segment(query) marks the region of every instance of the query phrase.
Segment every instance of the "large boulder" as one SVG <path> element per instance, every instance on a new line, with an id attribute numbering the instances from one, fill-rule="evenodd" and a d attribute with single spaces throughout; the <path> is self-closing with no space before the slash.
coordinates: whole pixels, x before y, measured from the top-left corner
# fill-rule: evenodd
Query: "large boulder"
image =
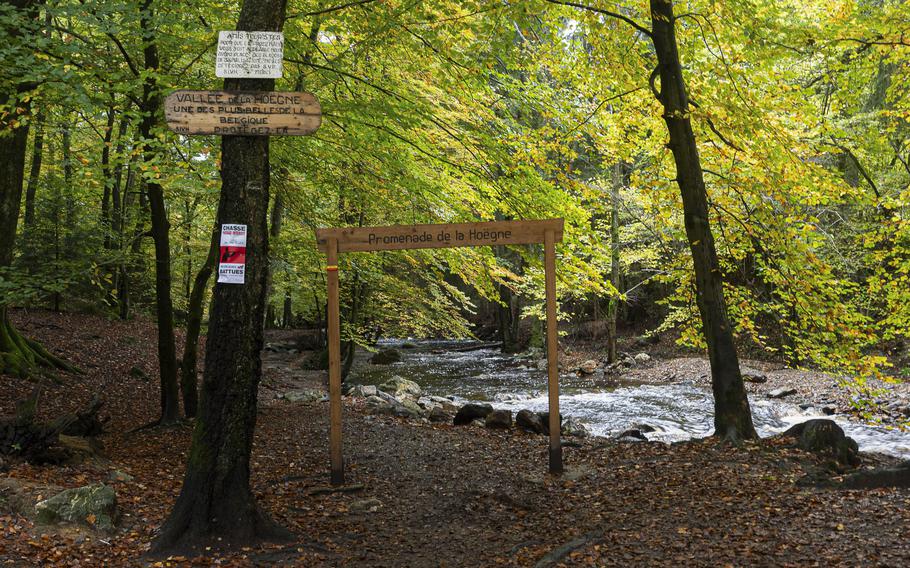
<path id="1" fill-rule="evenodd" d="M 782 437 L 795 438 L 798 446 L 804 450 L 832 457 L 839 463 L 844 465 L 855 466 L 859 464 L 858 445 L 852 438 L 846 436 L 841 428 L 834 421 L 827 419 L 813 419 L 793 426 L 781 434 Z"/>
<path id="2" fill-rule="evenodd" d="M 461 407 L 457 412 L 453 421 L 454 425 L 463 425 L 470 424 L 475 420 L 485 420 L 488 415 L 493 412 L 493 407 L 487 403 L 468 403 Z"/>
<path id="3" fill-rule="evenodd" d="M 498 429 L 509 429 L 512 425 L 512 413 L 508 410 L 495 410 L 487 415 L 485 421 L 485 425 L 487 428 Z"/>
<path id="4" fill-rule="evenodd" d="M 415 400 L 421 396 L 423 391 L 417 383 L 399 376 L 394 376 L 378 387 L 378 389 L 391 394 L 397 398 L 408 397 L 414 398 Z"/>
<path id="5" fill-rule="evenodd" d="M 389 348 L 380 350 L 371 357 L 370 362 L 377 365 L 387 365 L 398 362 L 402 359 L 400 353 L 397 349 Z"/>
<path id="6" fill-rule="evenodd" d="M 516 416 L 516 426 L 526 431 L 537 434 L 544 434 L 544 427 L 538 414 L 527 409 L 523 409 L 518 412 Z"/>
<path id="7" fill-rule="evenodd" d="M 37 503 L 35 507 L 38 522 L 44 524 L 54 524 L 65 522 L 81 524 L 108 531 L 113 529 L 118 517 L 118 511 L 115 491 L 102 483 L 87 486 L 66 490 L 46 500 Z"/>

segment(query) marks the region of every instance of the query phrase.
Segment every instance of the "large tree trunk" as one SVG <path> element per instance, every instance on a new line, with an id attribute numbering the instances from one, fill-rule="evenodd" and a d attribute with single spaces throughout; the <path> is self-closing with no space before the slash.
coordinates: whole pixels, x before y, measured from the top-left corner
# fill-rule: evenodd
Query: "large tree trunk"
<path id="1" fill-rule="evenodd" d="M 217 217 L 218 226 L 226 223 L 247 224 L 245 284 L 217 284 L 214 291 L 206 349 L 201 402 L 181 493 L 153 546 L 153 553 L 206 546 L 236 547 L 256 540 L 277 538 L 289 535 L 265 515 L 257 505 L 249 485 L 251 449 L 256 418 L 257 389 L 261 376 L 261 359 L 268 259 L 269 141 L 267 137 L 224 136 L 222 140 L 222 186 Z M 279 31 L 283 25 L 286 0 L 244 0 L 236 29 Z M 274 80 L 225 80 L 225 90 L 272 90 Z"/>
<path id="2" fill-rule="evenodd" d="M 198 404 L 197 370 L 198 352 L 198 340 L 200 332 L 203 313 L 205 292 L 219 254 L 220 227 L 216 225 L 213 231 L 209 252 L 205 261 L 195 278 L 190 295 L 187 312 L 186 332 L 181 371 L 181 388 L 184 406 L 184 413 L 186 417 L 193 417 L 197 414 Z"/>
<path id="3" fill-rule="evenodd" d="M 161 411 L 160 424 L 169 424 L 179 420 L 179 401 L 173 307 L 171 295 L 171 268 L 169 224 L 162 186 L 150 177 L 146 184 L 151 214 L 151 231 L 155 247 L 156 271 L 155 283 L 161 399 Z M 161 104 L 161 100 L 155 75 L 158 71 L 159 61 L 157 46 L 154 39 L 152 0 L 144 0 L 140 11 L 140 24 L 144 38 L 144 67 L 148 74 L 143 84 L 142 117 L 139 134 L 143 145 L 143 159 L 149 164 L 153 163 L 156 153 L 152 147 L 154 136 L 153 129 L 157 122 Z"/>
<path id="4" fill-rule="evenodd" d="M 652 22 L 652 38 L 657 55 L 660 84 L 659 99 L 664 108 L 664 117 L 668 130 L 677 172 L 677 181 L 683 201 L 685 228 L 693 260 L 696 282 L 697 303 L 701 316 L 712 373 L 712 385 L 715 403 L 715 435 L 734 440 L 757 437 L 740 370 L 731 327 L 728 319 L 722 285 L 722 278 L 709 221 L 709 214 L 706 190 L 697 147 L 689 116 L 689 102 L 683 78 L 675 34 L 675 23 L 672 2 L 668 0 L 651 0 Z"/>

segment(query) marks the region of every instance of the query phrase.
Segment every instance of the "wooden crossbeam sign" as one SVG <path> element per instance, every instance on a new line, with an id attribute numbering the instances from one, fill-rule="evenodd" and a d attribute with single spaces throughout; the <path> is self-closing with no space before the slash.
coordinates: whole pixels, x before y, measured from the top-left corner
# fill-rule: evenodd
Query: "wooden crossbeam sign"
<path id="1" fill-rule="evenodd" d="M 326 252 L 329 239 L 337 240 L 338 252 L 372 251 L 429 248 L 443 248 L 543 243 L 547 230 L 553 231 L 555 242 L 562 242 L 564 219 L 548 219 L 446 224 L 385 226 L 377 227 L 353 227 L 316 229 L 318 250 Z"/>
<path id="2" fill-rule="evenodd" d="M 556 474 L 563 472 L 559 405 L 557 318 L 556 293 L 556 264 L 555 243 L 563 240 L 564 219 L 547 219 L 448 224 L 336 228 L 316 229 L 318 249 L 326 254 L 328 373 L 329 390 L 331 485 L 344 485 L 344 464 L 342 448 L 341 364 L 338 254 L 342 252 L 371 251 L 544 243 L 547 338 L 547 371 L 549 426 L 549 472 Z"/>
<path id="3" fill-rule="evenodd" d="M 165 99 L 165 118 L 170 129 L 179 134 L 190 135 L 229 135 L 250 136 L 305 135 L 315 132 L 321 124 L 321 106 L 313 94 L 305 92 L 242 91 L 205 91 L 177 90 Z"/>

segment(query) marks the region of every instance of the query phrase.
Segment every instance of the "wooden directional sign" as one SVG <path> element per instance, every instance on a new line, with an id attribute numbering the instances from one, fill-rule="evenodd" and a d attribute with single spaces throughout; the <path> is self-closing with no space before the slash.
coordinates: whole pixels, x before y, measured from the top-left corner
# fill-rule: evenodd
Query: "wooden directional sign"
<path id="1" fill-rule="evenodd" d="M 326 253 L 328 370 L 331 475 L 330 480 L 333 485 L 343 485 L 345 480 L 342 440 L 341 367 L 338 253 L 343 252 L 425 248 L 437 248 L 540 243 L 544 243 L 547 337 L 547 361 L 549 428 L 549 471 L 554 474 L 563 472 L 559 403 L 555 243 L 563 239 L 563 218 L 531 221 L 505 221 L 491 222 L 317 229 L 316 233 L 319 250 Z"/>
<path id="2" fill-rule="evenodd" d="M 501 221 L 454 224 L 440 224 L 318 229 L 316 233 L 319 250 L 326 251 L 328 239 L 337 239 L 338 252 L 393 250 L 425 248 L 443 248 L 494 245 L 506 245 L 542 243 L 548 230 L 553 230 L 555 242 L 561 242 L 563 234 L 563 218 L 542 220 Z"/>
<path id="3" fill-rule="evenodd" d="M 257 136 L 288 135 L 304 135 L 314 133 L 321 125 L 321 106 L 312 94 L 303 92 L 241 91 L 202 91 L 178 90 L 165 99 L 165 115 L 168 125 L 174 132 L 187 135 L 197 134 Z"/>

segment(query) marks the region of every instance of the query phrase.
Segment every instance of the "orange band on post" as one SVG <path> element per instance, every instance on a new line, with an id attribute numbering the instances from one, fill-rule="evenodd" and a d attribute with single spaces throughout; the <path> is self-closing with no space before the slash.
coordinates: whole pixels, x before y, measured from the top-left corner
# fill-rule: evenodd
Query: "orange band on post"
<path id="1" fill-rule="evenodd" d="M 327 265 L 326 268 L 326 270 L 330 272 L 333 271 L 338 271 L 338 266 L 336 265 Z"/>

